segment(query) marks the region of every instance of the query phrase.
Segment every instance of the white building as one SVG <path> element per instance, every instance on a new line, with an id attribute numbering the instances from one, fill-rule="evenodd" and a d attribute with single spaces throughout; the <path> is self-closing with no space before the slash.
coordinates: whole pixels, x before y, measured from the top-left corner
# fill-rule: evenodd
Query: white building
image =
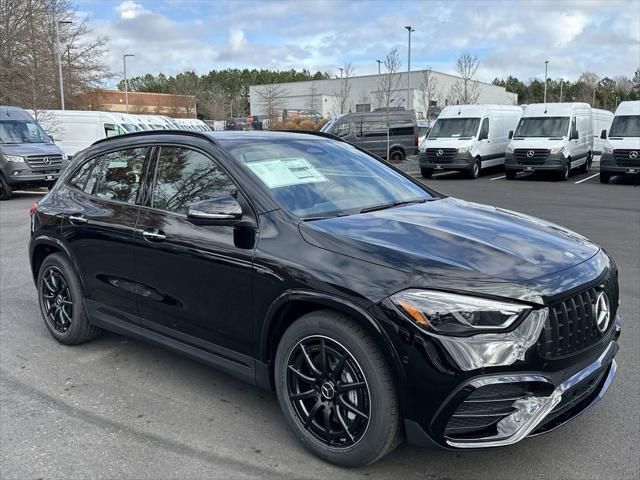
<path id="1" fill-rule="evenodd" d="M 325 118 L 336 114 L 360 111 L 370 111 L 379 107 L 379 90 L 380 74 L 350 77 L 350 93 L 344 109 L 340 111 L 341 78 L 277 84 L 279 92 L 277 101 L 271 100 L 270 103 L 277 104 L 279 110 L 315 110 Z M 477 104 L 494 104 L 517 105 L 517 94 L 509 92 L 503 87 L 483 82 L 475 82 L 478 94 Z M 452 93 L 452 89 L 460 77 L 431 70 L 431 77 L 437 85 L 431 105 L 440 107 L 458 103 Z M 425 118 L 424 83 L 424 70 L 411 71 L 408 109 L 414 109 L 418 118 Z M 250 86 L 249 98 L 251 115 L 265 115 L 265 95 L 273 99 L 274 95 L 268 95 L 264 85 Z M 407 107 L 407 72 L 399 72 L 398 90 L 394 90 L 394 106 Z M 270 85 L 269 90 L 273 91 L 275 85 Z"/>

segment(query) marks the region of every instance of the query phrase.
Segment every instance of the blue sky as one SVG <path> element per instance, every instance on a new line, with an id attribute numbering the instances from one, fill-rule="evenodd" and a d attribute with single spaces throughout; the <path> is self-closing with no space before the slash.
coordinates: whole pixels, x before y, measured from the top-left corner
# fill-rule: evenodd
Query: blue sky
<path id="1" fill-rule="evenodd" d="M 190 69 L 202 74 L 212 69 L 235 67 L 321 70 L 337 74 L 339 65 L 351 63 L 357 76 L 377 72 L 377 62 L 393 47 L 398 47 L 404 70 L 407 58 L 407 25 L 412 25 L 412 70 L 427 67 L 453 74 L 456 59 L 463 51 L 478 55 L 481 65 L 477 79 L 488 81 L 511 74 L 527 79 L 544 76 L 544 60 L 549 59 L 550 77 L 574 79 L 587 69 L 603 76 L 630 75 L 640 66 L 640 0 L 578 1 L 573 0 L 457 1 L 401 1 L 311 0 L 301 1 L 155 0 L 76 0 L 77 13 L 87 16 L 94 34 L 109 37 L 106 59 L 116 73 L 122 72 L 121 57 L 124 52 L 137 55 L 127 61 L 130 75 L 161 72 L 173 74 Z"/>

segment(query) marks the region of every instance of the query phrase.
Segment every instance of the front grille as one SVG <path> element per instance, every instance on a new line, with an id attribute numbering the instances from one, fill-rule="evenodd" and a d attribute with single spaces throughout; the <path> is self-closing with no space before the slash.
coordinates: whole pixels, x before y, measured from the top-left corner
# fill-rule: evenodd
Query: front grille
<path id="1" fill-rule="evenodd" d="M 633 167 L 640 167 L 640 149 L 636 150 L 624 149 L 615 149 L 613 154 L 615 161 L 618 166 Z M 632 152 L 636 152 L 636 158 L 631 158 L 630 155 Z"/>
<path id="2" fill-rule="evenodd" d="M 27 156 L 26 159 L 28 164 L 31 168 L 35 170 L 42 169 L 55 169 L 60 167 L 62 163 L 62 155 L 39 155 L 37 156 Z"/>
<path id="3" fill-rule="evenodd" d="M 549 315 L 538 342 L 538 351 L 541 356 L 547 358 L 555 358 L 577 353 L 599 342 L 603 337 L 607 335 L 612 327 L 617 310 L 619 298 L 617 272 L 612 272 L 597 284 L 585 289 L 578 293 L 549 305 Z M 609 298 L 610 312 L 610 320 L 607 329 L 601 333 L 597 327 L 594 305 L 601 290 L 605 292 Z"/>
<path id="4" fill-rule="evenodd" d="M 514 159 L 520 164 L 526 165 L 543 164 L 546 160 L 550 153 L 550 150 L 546 149 L 514 149 Z"/>
<path id="5" fill-rule="evenodd" d="M 458 150 L 454 148 L 444 148 L 440 149 L 434 148 L 429 148 L 425 150 L 426 158 L 429 162 L 438 164 L 441 163 L 452 163 L 456 156 L 457 156 Z"/>

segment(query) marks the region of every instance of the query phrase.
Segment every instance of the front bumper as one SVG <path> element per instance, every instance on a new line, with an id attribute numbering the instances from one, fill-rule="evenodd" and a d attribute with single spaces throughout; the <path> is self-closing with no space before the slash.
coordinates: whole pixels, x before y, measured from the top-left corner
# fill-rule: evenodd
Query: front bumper
<path id="1" fill-rule="evenodd" d="M 64 165 L 62 168 L 40 169 L 34 170 L 24 163 L 8 162 L 3 170 L 3 174 L 8 183 L 12 186 L 24 186 L 28 185 L 33 186 L 37 185 L 42 186 L 49 186 L 54 184 L 60 176 L 64 169 Z"/>
<path id="2" fill-rule="evenodd" d="M 528 163 L 525 161 L 519 161 L 515 159 L 513 153 L 506 153 L 505 158 L 505 169 L 509 171 L 521 172 L 522 171 L 548 171 L 561 172 L 565 168 L 566 160 L 562 153 L 550 153 L 546 158 L 543 163 L 534 162 Z"/>
<path id="3" fill-rule="evenodd" d="M 436 171 L 443 170 L 466 170 L 471 168 L 474 160 L 470 152 L 457 153 L 454 158 L 441 161 L 436 160 L 431 160 L 427 158 L 426 152 L 420 152 L 419 161 L 420 168 L 424 169 L 428 169 Z"/>
<path id="4" fill-rule="evenodd" d="M 609 153 L 602 153 L 600 160 L 600 171 L 604 173 L 627 174 L 640 174 L 640 159 L 635 160 L 625 159 L 623 166 L 616 160 L 613 154 Z"/>

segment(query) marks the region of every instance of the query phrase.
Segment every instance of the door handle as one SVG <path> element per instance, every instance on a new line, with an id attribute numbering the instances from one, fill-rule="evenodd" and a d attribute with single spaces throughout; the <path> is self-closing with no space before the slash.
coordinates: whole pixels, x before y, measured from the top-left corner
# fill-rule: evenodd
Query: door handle
<path id="1" fill-rule="evenodd" d="M 156 228 L 148 228 L 150 229 L 145 229 L 142 233 L 144 239 L 153 242 L 157 242 L 164 241 L 166 238 L 165 233 L 160 230 Z"/>
<path id="2" fill-rule="evenodd" d="M 71 224 L 77 225 L 86 224 L 88 221 L 86 217 L 84 215 L 80 214 L 73 214 L 69 215 L 69 220 Z"/>

